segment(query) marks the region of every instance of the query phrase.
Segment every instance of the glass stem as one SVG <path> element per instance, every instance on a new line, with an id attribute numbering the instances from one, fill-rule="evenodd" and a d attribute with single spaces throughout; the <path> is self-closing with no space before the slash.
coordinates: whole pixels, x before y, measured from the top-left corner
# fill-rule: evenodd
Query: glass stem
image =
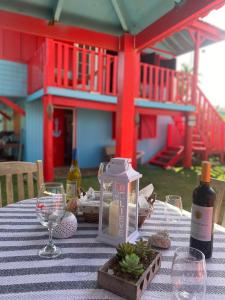
<path id="1" fill-rule="evenodd" d="M 53 229 L 51 225 L 50 227 L 48 227 L 49 234 L 49 238 L 48 245 L 52 247 L 54 246 L 53 240 L 52 237 Z"/>

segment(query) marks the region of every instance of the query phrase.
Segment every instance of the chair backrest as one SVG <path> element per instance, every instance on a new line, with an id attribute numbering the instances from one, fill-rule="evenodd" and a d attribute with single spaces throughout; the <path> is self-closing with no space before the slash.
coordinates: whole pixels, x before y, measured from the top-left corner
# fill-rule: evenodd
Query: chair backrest
<path id="1" fill-rule="evenodd" d="M 215 190 L 216 194 L 216 204 L 215 215 L 214 217 L 215 223 L 222 223 L 222 226 L 225 226 L 225 218 L 223 205 L 225 204 L 225 181 L 221 180 L 213 179 L 212 177 L 211 182 L 211 187 Z"/>
<path id="2" fill-rule="evenodd" d="M 6 177 L 0 182 L 5 184 L 6 203 L 4 204 L 9 204 L 14 203 L 14 192 L 13 188 L 15 185 L 16 180 L 17 182 L 17 195 L 16 200 L 21 200 L 25 199 L 25 187 L 27 184 L 27 194 L 28 198 L 34 197 L 34 179 L 37 183 L 37 191 L 43 182 L 43 166 L 42 161 L 39 160 L 34 163 L 13 161 L 14 162 L 0 162 L 0 176 Z M 0 185 L 0 208 L 3 204 L 3 197 L 2 199 L 3 190 Z M 12 178 L 16 175 L 16 179 Z"/>

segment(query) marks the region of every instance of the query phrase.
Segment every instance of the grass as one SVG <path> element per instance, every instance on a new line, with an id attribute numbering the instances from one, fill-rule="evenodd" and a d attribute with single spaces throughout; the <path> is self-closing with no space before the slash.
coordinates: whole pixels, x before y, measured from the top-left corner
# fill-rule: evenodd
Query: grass
<path id="1" fill-rule="evenodd" d="M 138 170 L 143 176 L 140 181 L 140 189 L 144 187 L 150 183 L 153 183 L 155 190 L 158 199 L 164 201 L 167 194 L 177 194 L 182 196 L 183 208 L 186 210 L 190 211 L 192 202 L 192 190 L 196 187 L 197 183 L 197 177 L 201 171 L 201 167 L 199 166 L 192 167 L 190 170 L 182 168 L 172 168 L 168 170 L 165 170 L 161 168 L 147 165 L 142 165 L 138 167 Z M 82 186 L 84 190 L 88 190 L 89 187 L 93 187 L 95 190 L 99 190 L 99 184 L 96 176 L 87 176 L 82 178 Z M 215 165 L 212 169 L 212 177 L 220 179 L 225 181 L 225 166 Z M 58 178 L 57 180 L 63 182 L 65 185 L 65 179 Z"/>
<path id="2" fill-rule="evenodd" d="M 142 165 L 138 167 L 138 170 L 143 176 L 140 181 L 140 189 L 150 183 L 153 183 L 155 190 L 158 199 L 164 201 L 165 195 L 170 194 L 177 194 L 182 196 L 183 208 L 190 211 L 192 200 L 192 192 L 194 188 L 197 184 L 197 175 L 200 174 L 201 168 L 198 166 L 190 168 L 192 169 L 187 170 L 183 168 L 173 168 L 166 170 L 160 168 L 147 165 Z M 99 184 L 96 176 L 97 172 L 95 176 L 84 176 L 82 179 L 82 186 L 85 191 L 87 191 L 89 187 L 93 187 L 95 190 L 99 190 Z M 213 166 L 212 171 L 212 177 L 220 179 L 225 180 L 225 166 L 222 166 L 217 163 Z M 56 181 L 63 182 L 65 187 L 66 179 L 64 178 L 57 178 Z M 5 192 L 6 191 L 2 190 L 3 201 L 3 205 L 5 205 Z M 14 185 L 15 200 L 17 195 L 16 184 Z"/>

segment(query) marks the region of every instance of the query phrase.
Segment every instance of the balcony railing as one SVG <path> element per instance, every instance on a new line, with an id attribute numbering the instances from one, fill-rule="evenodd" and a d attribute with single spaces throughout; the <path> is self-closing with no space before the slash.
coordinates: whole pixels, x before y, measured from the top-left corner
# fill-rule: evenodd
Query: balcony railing
<path id="1" fill-rule="evenodd" d="M 118 56 L 109 54 L 103 49 L 92 50 L 57 41 L 48 40 L 38 50 L 29 62 L 29 94 L 44 86 L 52 86 L 69 89 L 98 93 L 108 95 L 117 95 L 118 60 Z M 190 74 L 160 67 L 144 63 L 140 63 L 138 89 L 136 97 L 161 102 L 168 102 L 186 105 L 192 104 L 192 82 L 193 78 Z"/>
<path id="2" fill-rule="evenodd" d="M 191 104 L 192 98 L 192 80 L 193 78 L 191 74 L 180 72 L 165 68 L 144 63 L 140 63 L 140 76 L 139 97 L 148 99 L 153 101 L 166 102 L 170 102 L 184 104 Z"/>
<path id="3" fill-rule="evenodd" d="M 109 95 L 107 94 L 116 95 L 117 93 L 117 69 L 118 61 L 117 56 L 113 56 L 105 53 L 103 49 L 96 51 L 69 45 L 58 42 L 53 42 L 53 51 L 54 69 L 50 71 L 52 80 L 51 85 L 64 88 L 78 89 L 83 91 L 94 92 Z"/>

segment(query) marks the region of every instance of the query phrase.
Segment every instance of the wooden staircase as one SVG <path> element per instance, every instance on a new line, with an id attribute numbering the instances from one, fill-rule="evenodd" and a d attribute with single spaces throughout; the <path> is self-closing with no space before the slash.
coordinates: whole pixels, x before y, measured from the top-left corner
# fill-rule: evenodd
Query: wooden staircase
<path id="1" fill-rule="evenodd" d="M 183 146 L 173 146 L 175 147 L 170 146 L 166 146 L 163 150 L 157 153 L 149 162 L 151 164 L 157 165 L 162 167 L 166 169 L 167 168 L 174 166 L 182 157 L 183 156 L 184 148 Z"/>
<path id="2" fill-rule="evenodd" d="M 196 109 L 196 125 L 193 130 L 192 141 L 192 153 L 201 155 L 202 159 L 208 159 L 208 155 L 219 155 L 222 163 L 224 163 L 225 147 L 225 123 L 221 116 L 215 109 L 200 89 L 198 86 L 197 90 Z M 172 139 L 168 138 L 166 147 L 155 155 L 154 157 L 150 159 L 149 163 L 160 166 L 164 168 L 172 167 L 179 161 L 183 158 L 184 152 L 184 144 L 185 128 L 184 119 L 178 115 L 177 117 L 173 118 L 175 124 L 170 124 L 172 131 L 170 132 L 170 136 L 174 137 Z M 169 137 L 169 129 L 168 131 L 168 135 Z"/>
<path id="3" fill-rule="evenodd" d="M 195 131 L 192 137 L 192 148 L 193 152 L 204 152 L 206 151 L 206 147 L 202 138 L 201 139 L 201 135 L 199 133 L 195 133 Z"/>

